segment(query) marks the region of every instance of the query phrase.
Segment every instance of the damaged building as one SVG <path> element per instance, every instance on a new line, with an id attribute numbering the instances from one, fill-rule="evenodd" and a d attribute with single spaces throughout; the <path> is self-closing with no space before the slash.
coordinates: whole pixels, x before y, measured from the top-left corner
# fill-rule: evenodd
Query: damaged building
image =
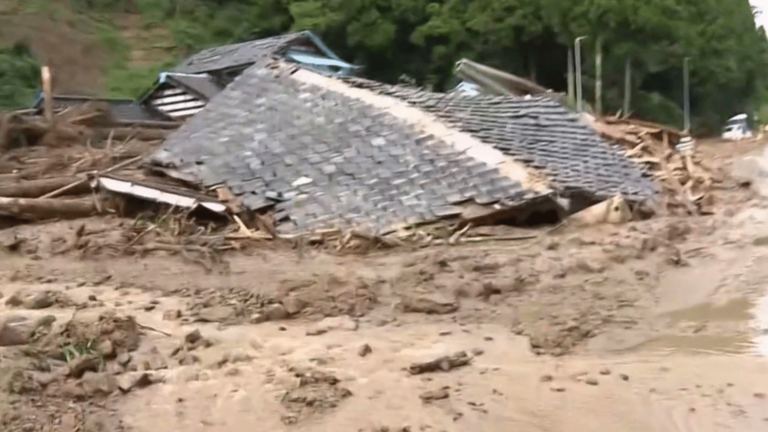
<path id="1" fill-rule="evenodd" d="M 54 109 L 62 109 L 91 102 L 107 103 L 118 121 L 128 124 L 140 121 L 181 121 L 201 111 L 211 99 L 251 66 L 260 61 L 276 58 L 326 73 L 341 75 L 355 75 L 362 67 L 345 62 L 332 51 L 312 31 L 304 31 L 211 48 L 190 55 L 170 71 L 160 73 L 157 79 L 138 100 L 122 98 L 98 98 L 81 95 L 53 95 Z M 43 106 L 42 92 L 38 93 L 32 107 L 41 113 Z"/>
<path id="2" fill-rule="evenodd" d="M 433 93 L 310 69 L 278 59 L 259 61 L 210 101 L 205 110 L 191 118 L 149 157 L 149 169 L 208 190 L 225 187 L 251 213 L 273 213 L 278 231 L 287 233 L 330 228 L 364 228 L 380 233 L 445 218 L 525 224 L 547 221 L 542 215 L 562 215 L 619 194 L 635 202 L 654 196 L 655 186 L 649 175 L 618 149 L 604 141 L 576 115 L 551 98 Z"/>

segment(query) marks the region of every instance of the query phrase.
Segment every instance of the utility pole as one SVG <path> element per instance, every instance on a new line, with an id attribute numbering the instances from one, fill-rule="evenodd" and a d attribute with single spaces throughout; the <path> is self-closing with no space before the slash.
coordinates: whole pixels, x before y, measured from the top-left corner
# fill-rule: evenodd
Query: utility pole
<path id="1" fill-rule="evenodd" d="M 567 73 L 568 97 L 569 102 L 571 106 L 575 103 L 574 90 L 574 61 L 573 57 L 574 53 L 573 47 L 569 46 L 568 50 Z"/>
<path id="2" fill-rule="evenodd" d="M 576 80 L 576 97 L 577 111 L 580 112 L 582 111 L 582 82 L 581 59 L 581 40 L 585 39 L 588 36 L 582 36 L 575 39 L 575 58 Z"/>
<path id="3" fill-rule="evenodd" d="M 688 134 L 690 131 L 690 102 L 689 79 L 689 65 L 690 57 L 686 57 L 683 64 L 684 84 L 684 131 Z"/>
<path id="4" fill-rule="evenodd" d="M 603 42 L 603 38 L 602 34 L 598 34 L 596 42 L 596 55 L 595 66 L 596 70 L 595 93 L 595 110 L 597 115 L 601 115 L 602 111 L 602 72 Z"/>
<path id="5" fill-rule="evenodd" d="M 624 95 L 623 114 L 626 118 L 628 116 L 630 111 L 631 91 L 631 57 L 627 56 L 625 60 L 625 74 L 624 91 Z"/>

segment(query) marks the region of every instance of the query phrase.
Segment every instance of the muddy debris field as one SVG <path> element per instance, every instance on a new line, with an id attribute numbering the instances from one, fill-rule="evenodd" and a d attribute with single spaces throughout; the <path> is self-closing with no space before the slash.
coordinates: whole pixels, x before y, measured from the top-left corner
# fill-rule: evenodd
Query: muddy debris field
<path id="1" fill-rule="evenodd" d="M 670 172 L 664 180 L 668 209 L 647 220 L 579 226 L 568 224 L 534 228 L 474 227 L 458 236 L 432 234 L 421 239 L 383 238 L 359 232 L 325 234 L 306 240 L 276 241 L 268 218 L 258 221 L 264 229 L 255 232 L 240 224 L 203 223 L 182 212 L 125 216 L 117 203 L 107 203 L 113 211 L 102 211 L 99 202 L 81 194 L 86 175 L 126 162 L 152 147 L 165 131 L 157 128 L 142 137 L 105 132 L 91 142 L 109 142 L 111 147 L 53 147 L 49 152 L 12 150 L 0 162 L 13 169 L 3 175 L 28 197 L 0 212 L 0 314 L 0 430 L 12 432 L 211 431 L 289 431 L 571 431 L 576 423 L 591 431 L 759 431 L 768 427 L 768 363 L 761 355 L 761 309 L 768 269 L 768 206 L 743 178 L 732 177 L 732 160 L 761 147 L 761 143 L 702 143 L 693 165 L 681 159 L 671 170 L 684 171 L 694 180 L 682 182 Z M 58 113 L 75 125 L 88 113 Z M 73 126 L 69 140 L 82 139 Z M 68 217 L 46 217 L 62 210 Z"/>

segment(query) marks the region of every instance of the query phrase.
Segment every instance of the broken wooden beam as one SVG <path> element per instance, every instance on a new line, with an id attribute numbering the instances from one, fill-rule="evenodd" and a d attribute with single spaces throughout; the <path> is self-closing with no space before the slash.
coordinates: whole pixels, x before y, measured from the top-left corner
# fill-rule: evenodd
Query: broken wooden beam
<path id="1" fill-rule="evenodd" d="M 91 216 L 99 212 L 98 207 L 94 199 L 90 197 L 86 199 L 74 200 L 27 198 L 20 198 L 0 197 L 0 216 L 7 216 L 22 220 L 35 221 L 50 219 L 74 219 Z"/>
<path id="2" fill-rule="evenodd" d="M 409 374 L 416 375 L 430 372 L 441 371 L 447 372 L 452 369 L 467 365 L 471 362 L 472 358 L 464 351 L 460 351 L 451 355 L 442 356 L 430 361 L 412 363 L 408 368 Z"/>
<path id="3" fill-rule="evenodd" d="M 80 180 L 78 177 L 59 177 L 55 178 L 49 178 L 45 179 L 0 183 L 0 196 L 16 198 L 36 198 L 62 188 Z M 81 183 L 65 191 L 67 195 L 76 195 L 90 192 L 92 187 L 87 183 Z"/>

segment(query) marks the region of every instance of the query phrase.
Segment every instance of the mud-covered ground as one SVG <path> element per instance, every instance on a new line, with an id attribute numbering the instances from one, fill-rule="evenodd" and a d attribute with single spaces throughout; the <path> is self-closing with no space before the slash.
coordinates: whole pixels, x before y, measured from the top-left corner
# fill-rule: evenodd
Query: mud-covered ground
<path id="1" fill-rule="evenodd" d="M 21 227 L 0 232 L 0 346 L 0 368 L 3 431 L 249 431 L 253 430 L 348 431 L 571 431 L 575 423 L 594 431 L 763 430 L 768 426 L 768 361 L 758 356 L 763 329 L 756 317 L 768 272 L 768 205 L 749 191 L 732 184 L 719 192 L 715 215 L 692 218 L 661 217 L 625 225 L 559 229 L 531 240 L 383 252 L 360 256 L 339 256 L 327 251 L 308 249 L 299 251 L 273 246 L 228 253 L 214 265 L 156 252 L 140 258 L 110 254 L 107 246 L 86 257 L 65 247 L 76 232 L 89 232 L 106 246 L 128 221 L 102 219 Z M 714 148 L 713 159 L 723 152 Z"/>

